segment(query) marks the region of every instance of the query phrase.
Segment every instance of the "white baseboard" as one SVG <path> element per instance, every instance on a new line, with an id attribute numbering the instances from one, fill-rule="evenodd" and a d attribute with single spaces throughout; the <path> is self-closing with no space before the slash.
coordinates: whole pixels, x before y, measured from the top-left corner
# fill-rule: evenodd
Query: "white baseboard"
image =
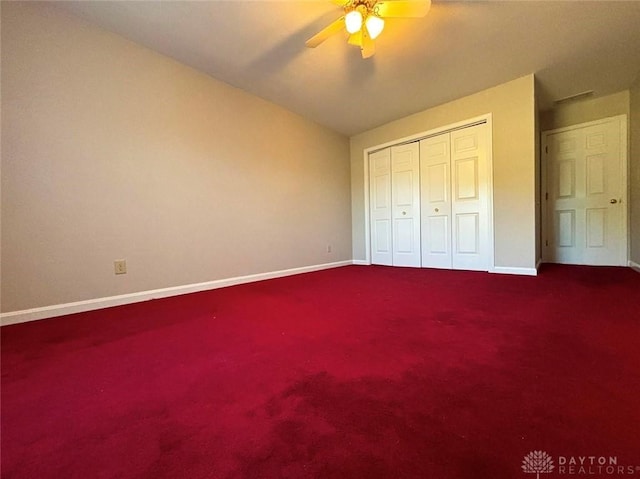
<path id="1" fill-rule="evenodd" d="M 342 261 L 308 266 L 277 271 L 236 277 L 186 285 L 165 288 L 81 301 L 17 311 L 0 314 L 0 322 L 2 326 L 32 321 L 70 314 L 90 311 L 104 308 L 169 297 L 247 283 L 311 272 L 354 264 L 353 260 Z"/>
<path id="2" fill-rule="evenodd" d="M 629 260 L 629 267 L 630 267 L 637 272 L 639 272 L 640 274 L 640 264 L 636 263 L 633 261 Z"/>
<path id="3" fill-rule="evenodd" d="M 354 260 L 353 259 L 352 264 L 357 265 L 370 265 L 370 263 L 364 260 Z"/>
<path id="4" fill-rule="evenodd" d="M 495 267 L 489 272 L 493 273 L 502 274 L 523 275 L 532 276 L 537 276 L 539 263 L 535 268 L 510 267 Z"/>

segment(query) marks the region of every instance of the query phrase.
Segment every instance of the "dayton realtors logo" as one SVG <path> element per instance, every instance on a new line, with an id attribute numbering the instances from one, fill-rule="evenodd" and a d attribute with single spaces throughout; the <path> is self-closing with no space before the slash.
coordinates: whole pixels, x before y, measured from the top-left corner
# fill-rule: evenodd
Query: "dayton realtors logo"
<path id="1" fill-rule="evenodd" d="M 533 451 L 524 457 L 523 461 L 522 468 L 525 473 L 536 473 L 536 479 L 540 479 L 540 473 L 546 474 L 547 473 L 551 473 L 555 467 L 552 458 L 545 451 Z"/>
<path id="2" fill-rule="evenodd" d="M 555 470 L 557 475 L 568 475 L 572 476 L 587 475 L 593 477 L 607 477 L 635 475 L 640 476 L 640 465 L 635 465 L 619 464 L 618 456 L 557 456 L 557 468 L 551 455 L 543 451 L 532 451 L 524 457 L 521 467 L 524 473 L 531 474 L 536 474 L 536 479 L 540 479 L 540 474 L 550 474 Z"/>

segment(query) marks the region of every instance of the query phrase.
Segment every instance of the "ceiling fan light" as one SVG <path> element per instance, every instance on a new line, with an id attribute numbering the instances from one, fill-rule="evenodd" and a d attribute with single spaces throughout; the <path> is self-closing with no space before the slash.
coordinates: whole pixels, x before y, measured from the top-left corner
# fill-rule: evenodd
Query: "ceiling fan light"
<path id="1" fill-rule="evenodd" d="M 359 11 L 355 10 L 350 11 L 345 17 L 345 21 L 346 29 L 351 35 L 361 30 L 363 20 L 362 15 Z"/>
<path id="2" fill-rule="evenodd" d="M 368 32 L 371 39 L 376 39 L 380 35 L 384 28 L 384 20 L 377 16 L 373 15 L 369 15 L 366 20 L 365 24 Z"/>

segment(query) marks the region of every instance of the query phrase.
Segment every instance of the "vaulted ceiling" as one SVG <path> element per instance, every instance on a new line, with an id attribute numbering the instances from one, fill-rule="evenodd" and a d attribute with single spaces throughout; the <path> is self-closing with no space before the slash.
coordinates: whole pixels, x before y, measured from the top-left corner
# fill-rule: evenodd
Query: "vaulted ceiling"
<path id="1" fill-rule="evenodd" d="M 419 19 L 390 19 L 376 43 L 376 55 L 369 59 L 362 59 L 358 48 L 346 43 L 346 33 L 336 35 L 315 49 L 307 49 L 303 42 L 341 14 L 341 8 L 328 1 L 154 1 L 58 2 L 56 6 L 234 86 L 268 100 L 346 135 L 353 135 L 415 112 L 533 73 L 537 76 L 543 109 L 550 107 L 553 100 L 589 90 L 600 96 L 628 88 L 640 72 L 640 1 L 563 1 L 455 2 L 435 0 L 428 15 Z"/>

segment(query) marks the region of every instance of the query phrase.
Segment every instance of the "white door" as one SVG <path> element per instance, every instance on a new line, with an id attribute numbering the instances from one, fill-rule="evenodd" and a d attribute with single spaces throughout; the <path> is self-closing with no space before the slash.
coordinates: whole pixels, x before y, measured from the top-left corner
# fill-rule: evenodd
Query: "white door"
<path id="1" fill-rule="evenodd" d="M 393 238 L 392 244 L 393 256 L 392 265 L 397 266 L 421 267 L 420 238 L 420 208 L 419 145 L 417 141 L 408 144 L 391 147 L 392 190 L 391 195 L 392 204 Z"/>
<path id="2" fill-rule="evenodd" d="M 599 123 L 550 134 L 546 137 L 547 167 L 547 226 L 545 244 L 545 260 L 558 263 L 600 265 L 625 265 L 626 255 L 626 234 L 625 211 L 623 202 L 626 198 L 622 144 L 622 126 L 620 117 Z"/>
<path id="3" fill-rule="evenodd" d="M 448 132 L 440 135 L 425 139 L 420 141 L 421 206 L 422 216 L 422 267 L 452 269 L 451 235 L 451 185 L 450 170 L 451 166 L 450 145 L 450 136 Z"/>
<path id="4" fill-rule="evenodd" d="M 369 155 L 370 169 L 370 211 L 372 264 L 393 265 L 392 240 L 392 215 L 391 192 L 391 150 L 388 148 Z"/>
<path id="5" fill-rule="evenodd" d="M 452 235 L 453 269 L 486 271 L 490 268 L 488 263 L 489 226 L 488 208 L 489 182 L 487 167 L 487 144 L 486 125 L 478 125 L 451 132 L 451 159 L 452 197 L 451 212 L 452 218 L 451 225 Z"/>
<path id="6" fill-rule="evenodd" d="M 421 172 L 422 222 L 423 234 L 422 245 L 423 267 L 446 268 L 486 271 L 489 269 L 489 244 L 490 239 L 489 200 L 490 188 L 487 163 L 487 125 L 483 124 L 465 128 L 436 136 L 421 141 Z"/>

